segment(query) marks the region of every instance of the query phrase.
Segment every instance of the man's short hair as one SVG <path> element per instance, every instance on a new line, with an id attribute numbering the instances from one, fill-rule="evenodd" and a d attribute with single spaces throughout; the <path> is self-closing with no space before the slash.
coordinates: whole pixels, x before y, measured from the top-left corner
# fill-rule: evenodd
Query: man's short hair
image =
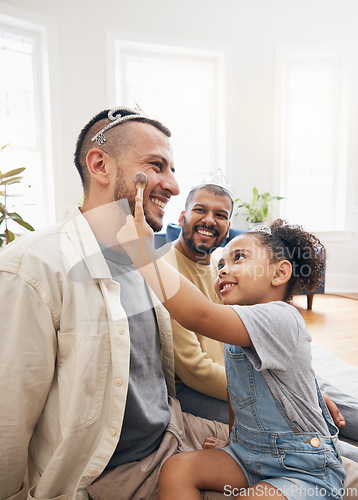
<path id="1" fill-rule="evenodd" d="M 145 115 L 143 111 L 138 108 L 134 109 L 126 107 L 119 107 L 111 110 L 109 109 L 104 110 L 97 114 L 84 126 L 79 135 L 76 144 L 74 156 L 74 162 L 80 176 L 84 190 L 88 189 L 89 179 L 86 162 L 86 158 L 88 151 L 94 147 L 100 147 L 106 151 L 107 141 L 104 134 L 111 134 L 111 128 L 133 121 L 151 124 L 167 136 L 171 136 L 170 130 L 160 122 Z M 123 132 L 123 137 L 116 141 L 116 149 L 117 155 L 123 149 L 130 144 L 130 138 Z"/>
<path id="2" fill-rule="evenodd" d="M 185 212 L 188 208 L 189 204 L 190 204 L 195 193 L 200 190 L 205 190 L 216 195 L 226 197 L 230 199 L 231 203 L 231 207 L 230 218 L 233 212 L 234 204 L 234 198 L 231 192 L 226 188 L 220 185 L 211 183 L 206 183 L 193 187 L 190 191 L 187 197 L 185 205 Z"/>

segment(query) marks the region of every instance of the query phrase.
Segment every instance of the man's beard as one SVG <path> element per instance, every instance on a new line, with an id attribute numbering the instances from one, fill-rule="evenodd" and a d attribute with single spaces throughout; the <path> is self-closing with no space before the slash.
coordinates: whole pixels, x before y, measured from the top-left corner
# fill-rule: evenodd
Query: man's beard
<path id="1" fill-rule="evenodd" d="M 114 195 L 116 201 L 127 200 L 131 213 L 134 217 L 135 211 L 135 195 L 134 180 L 133 183 L 133 188 L 130 187 L 124 182 L 121 170 L 119 168 L 118 170 Z M 158 221 L 153 218 L 148 212 L 146 205 L 143 205 L 144 215 L 147 222 L 154 232 L 159 232 L 163 227 L 162 221 Z M 152 202 L 148 199 L 147 204 Z"/>
<path id="2" fill-rule="evenodd" d="M 184 241 L 189 248 L 194 252 L 200 254 L 206 255 L 210 254 L 217 248 L 221 245 L 226 238 L 226 234 L 220 239 L 217 231 L 211 228 L 210 231 L 213 231 L 216 237 L 213 243 L 209 245 L 204 243 L 196 244 L 194 240 L 194 235 L 197 228 L 209 229 L 207 226 L 199 225 L 195 225 L 192 230 L 189 229 L 187 220 L 184 215 L 182 230 L 182 234 Z"/>

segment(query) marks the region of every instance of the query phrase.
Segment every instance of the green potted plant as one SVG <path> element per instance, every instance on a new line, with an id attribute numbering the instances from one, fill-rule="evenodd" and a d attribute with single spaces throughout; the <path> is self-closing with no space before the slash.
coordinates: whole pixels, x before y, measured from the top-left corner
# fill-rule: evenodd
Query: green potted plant
<path id="1" fill-rule="evenodd" d="M 34 231 L 34 228 L 27 222 L 16 212 L 9 212 L 7 206 L 9 196 L 13 196 L 7 193 L 7 186 L 22 182 L 23 177 L 19 175 L 27 168 L 25 166 L 2 173 L 0 170 L 0 229 L 2 225 L 4 228 L 0 234 L 0 248 L 4 243 L 7 244 L 13 240 L 14 240 L 15 236 L 13 232 L 8 227 L 9 220 L 14 222 L 30 231 Z M 0 147 L 2 152 L 7 145 Z"/>
<path id="2" fill-rule="evenodd" d="M 262 224 L 266 222 L 269 213 L 270 203 L 274 200 L 281 200 L 285 197 L 277 196 L 272 196 L 269 192 L 259 193 L 257 188 L 255 186 L 253 189 L 253 196 L 251 202 L 246 202 L 239 198 L 235 199 L 236 209 L 235 217 L 237 215 L 240 209 L 244 209 L 247 215 L 246 220 L 248 222 L 252 225 L 260 223 Z"/>

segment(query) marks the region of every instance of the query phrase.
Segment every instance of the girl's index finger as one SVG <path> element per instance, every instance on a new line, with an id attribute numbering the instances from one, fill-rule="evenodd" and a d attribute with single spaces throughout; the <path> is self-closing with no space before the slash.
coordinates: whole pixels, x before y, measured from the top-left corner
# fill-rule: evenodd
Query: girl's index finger
<path id="1" fill-rule="evenodd" d="M 143 194 L 145 187 L 146 189 L 147 181 L 147 177 L 145 173 L 143 172 L 137 172 L 135 176 L 134 181 L 135 187 L 137 191 L 135 201 L 135 219 L 139 220 L 143 218 L 144 220 L 143 201 Z"/>
<path id="2" fill-rule="evenodd" d="M 138 192 L 135 198 L 135 220 L 139 221 L 143 219 L 144 219 L 143 200 L 143 190 L 138 190 Z"/>

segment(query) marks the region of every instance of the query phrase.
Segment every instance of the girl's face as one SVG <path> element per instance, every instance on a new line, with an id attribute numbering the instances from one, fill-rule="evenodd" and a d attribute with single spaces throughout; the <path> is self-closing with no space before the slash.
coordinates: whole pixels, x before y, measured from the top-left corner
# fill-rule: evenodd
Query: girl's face
<path id="1" fill-rule="evenodd" d="M 276 264 L 271 262 L 269 256 L 269 251 L 263 246 L 261 246 L 258 239 L 252 235 L 244 234 L 236 237 L 227 244 L 224 250 L 218 266 L 219 272 L 215 282 L 215 290 L 224 304 L 250 305 L 260 303 L 265 303 L 275 299 L 273 293 L 275 288 L 273 285 L 275 279 L 276 269 Z"/>

